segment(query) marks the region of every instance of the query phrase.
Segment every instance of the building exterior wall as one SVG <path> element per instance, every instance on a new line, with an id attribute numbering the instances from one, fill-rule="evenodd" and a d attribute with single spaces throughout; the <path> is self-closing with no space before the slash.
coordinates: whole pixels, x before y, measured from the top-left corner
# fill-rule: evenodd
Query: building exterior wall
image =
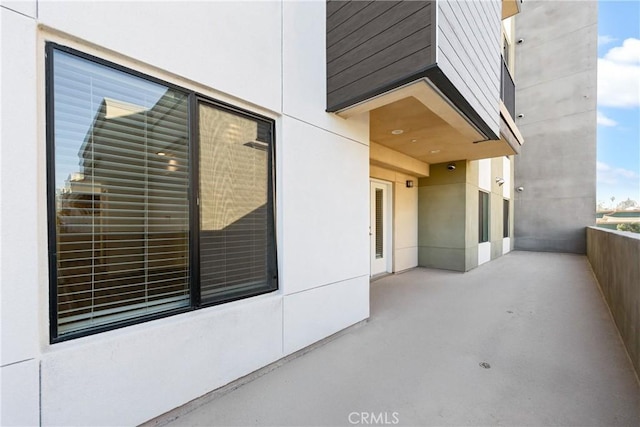
<path id="1" fill-rule="evenodd" d="M 450 80 L 497 136 L 499 132 L 500 59 L 495 47 L 500 45 L 501 31 L 501 1 L 497 0 L 477 2 L 472 1 L 438 0 L 437 5 L 437 39 L 436 62 L 446 77 Z M 480 22 L 484 24 L 479 26 L 474 25 Z"/>
<path id="2" fill-rule="evenodd" d="M 585 227 L 595 224 L 596 101 L 597 43 L 597 2 L 593 1 L 527 1 L 522 4 L 522 13 L 515 17 L 517 36 L 524 42 L 516 45 L 516 114 L 525 116 L 517 119 L 518 126 L 526 142 L 515 162 L 515 186 L 525 190 L 515 195 L 515 249 L 526 250 L 586 253 Z"/>
<path id="3" fill-rule="evenodd" d="M 468 162 L 460 161 L 455 163 L 457 168 L 453 171 L 447 170 L 447 162 L 430 166 L 430 177 L 419 179 L 418 218 L 418 262 L 420 266 L 462 271 L 467 271 L 465 259 L 467 233 L 465 229 L 466 213 L 466 194 L 467 170 Z"/>
<path id="4" fill-rule="evenodd" d="M 1 4 L 0 11 L 2 22 L 2 130 L 0 204 L 3 213 L 0 220 L 2 316 L 2 425 L 132 425 L 144 422 L 368 317 L 369 312 L 368 207 L 369 133 L 368 114 L 346 120 L 324 112 L 326 96 L 325 39 L 325 3 L 257 2 L 252 4 L 211 2 L 151 3 L 40 2 L 36 16 L 34 3 Z M 49 305 L 47 247 L 47 218 L 44 43 L 51 40 L 276 120 L 276 219 L 279 271 L 279 291 L 50 345 L 48 317 Z"/>
<path id="5" fill-rule="evenodd" d="M 472 161 L 461 161 L 431 165 L 429 177 L 420 179 L 419 195 L 418 238 L 419 245 L 418 256 L 419 266 L 446 269 L 458 271 L 467 271 L 507 253 L 512 249 L 512 238 L 503 238 L 503 200 L 509 200 L 509 236 L 513 236 L 513 204 L 511 198 L 513 182 L 512 175 L 512 159 L 503 157 Z M 479 191 L 489 193 L 489 238 L 487 242 L 479 243 Z M 457 169 L 449 170 L 447 166 L 454 163 Z M 502 185 L 497 182 L 497 178 L 505 179 Z"/>
<path id="6" fill-rule="evenodd" d="M 327 111 L 348 115 L 353 109 L 360 111 L 368 106 L 383 105 L 384 100 L 397 100 L 398 91 L 414 89 L 424 94 L 423 85 L 434 87 L 448 99 L 452 106 L 471 124 L 479 139 L 500 140 L 500 124 L 499 103 L 501 87 L 501 63 L 500 59 L 502 4 L 500 0 L 469 2 L 434 0 L 379 2 L 339 1 L 327 0 Z"/>
<path id="7" fill-rule="evenodd" d="M 457 160 L 453 172 L 446 163 L 430 165 L 398 152 L 389 159 L 379 153 L 391 153 L 370 141 L 369 112 L 344 119 L 327 111 L 327 84 L 344 70 L 377 71 L 366 65 L 367 51 L 342 56 L 328 47 L 327 34 L 337 35 L 341 26 L 375 30 L 382 16 L 399 20 L 419 19 L 422 26 L 413 33 L 365 33 L 343 31 L 343 36 L 380 36 L 379 52 L 403 40 L 426 56 L 413 56 L 409 72 L 395 56 L 405 78 L 427 77 L 447 90 L 474 125 L 499 135 L 499 91 L 500 1 L 460 2 L 442 0 L 435 2 L 374 2 L 364 15 L 353 12 L 367 6 L 358 2 L 216 2 L 38 2 L 1 3 L 2 45 L 0 184 L 0 291 L 2 295 L 2 412 L 0 424 L 87 425 L 126 425 L 142 423 L 369 317 L 370 238 L 367 234 L 370 220 L 369 179 L 378 178 L 393 184 L 393 272 L 419 266 L 467 271 L 512 249 L 514 240 L 502 238 L 502 200 L 513 198 L 513 161 L 502 157 L 477 161 Z M 277 291 L 53 344 L 49 326 L 49 272 L 47 195 L 47 149 L 45 43 L 54 42 L 274 120 L 275 124 L 275 212 L 279 287 Z M 489 242 L 478 244 L 478 192 L 482 189 L 490 194 Z M 362 79 L 338 83 L 375 91 L 387 84 Z M 438 25 L 438 70 L 431 48 Z M 335 70 L 327 69 L 327 55 L 335 54 L 335 65 L 348 60 Z M 496 177 L 504 177 L 504 187 L 497 184 Z M 327 6 L 337 15 L 327 15 Z"/>

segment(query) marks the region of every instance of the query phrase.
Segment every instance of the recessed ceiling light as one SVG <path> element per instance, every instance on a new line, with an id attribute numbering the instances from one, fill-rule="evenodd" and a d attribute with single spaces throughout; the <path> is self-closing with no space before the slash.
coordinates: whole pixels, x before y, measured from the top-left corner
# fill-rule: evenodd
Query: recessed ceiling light
<path id="1" fill-rule="evenodd" d="M 166 153 L 164 152 L 157 152 L 157 155 L 160 156 L 166 156 Z"/>
<path id="2" fill-rule="evenodd" d="M 394 135 L 399 135 L 403 133 L 405 131 L 401 129 L 395 129 L 397 130 L 393 130 L 390 132 Z"/>
<path id="3" fill-rule="evenodd" d="M 418 141 L 418 139 L 411 139 L 410 142 L 415 143 L 419 142 Z"/>
<path id="4" fill-rule="evenodd" d="M 430 152 L 431 154 L 435 154 L 440 153 L 441 150 L 431 150 Z"/>

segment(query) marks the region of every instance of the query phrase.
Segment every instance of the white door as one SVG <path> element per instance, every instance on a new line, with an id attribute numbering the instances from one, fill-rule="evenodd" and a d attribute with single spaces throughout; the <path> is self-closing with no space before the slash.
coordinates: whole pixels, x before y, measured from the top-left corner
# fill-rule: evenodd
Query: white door
<path id="1" fill-rule="evenodd" d="M 371 276 L 387 272 L 391 272 L 391 238 L 392 234 L 391 225 L 391 184 L 379 181 L 371 181 L 370 188 L 370 230 Z"/>

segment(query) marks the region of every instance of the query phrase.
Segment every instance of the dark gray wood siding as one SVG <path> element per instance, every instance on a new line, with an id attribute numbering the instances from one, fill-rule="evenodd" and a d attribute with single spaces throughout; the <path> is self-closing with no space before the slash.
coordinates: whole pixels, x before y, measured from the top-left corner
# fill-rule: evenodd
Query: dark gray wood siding
<path id="1" fill-rule="evenodd" d="M 383 92 L 401 84 L 407 79 L 432 66 L 435 62 L 434 38 L 435 34 L 435 6 L 433 1 L 329 1 L 327 5 L 327 111 L 336 111 Z"/>

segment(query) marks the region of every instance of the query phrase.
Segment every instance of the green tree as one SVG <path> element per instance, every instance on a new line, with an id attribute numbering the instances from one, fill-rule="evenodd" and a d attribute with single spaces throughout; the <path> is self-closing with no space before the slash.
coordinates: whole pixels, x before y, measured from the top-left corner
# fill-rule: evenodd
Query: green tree
<path id="1" fill-rule="evenodd" d="M 620 231 L 626 231 L 636 233 L 640 233 L 640 222 L 636 223 L 626 223 L 618 224 L 617 226 L 617 230 Z"/>

